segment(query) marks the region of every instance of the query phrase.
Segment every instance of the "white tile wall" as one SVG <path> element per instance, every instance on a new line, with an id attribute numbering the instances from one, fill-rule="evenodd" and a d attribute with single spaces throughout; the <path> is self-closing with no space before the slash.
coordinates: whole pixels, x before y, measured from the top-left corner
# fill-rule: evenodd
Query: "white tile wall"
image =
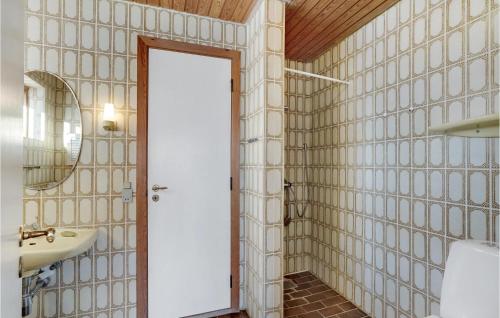
<path id="1" fill-rule="evenodd" d="M 284 148 L 284 116 L 283 112 L 284 98 L 284 76 L 283 72 L 284 58 L 283 42 L 284 38 L 284 4 L 278 0 L 261 0 L 256 5 L 247 22 L 248 42 L 247 67 L 247 97 L 245 103 L 245 155 L 246 161 L 244 169 L 245 181 L 246 247 L 247 311 L 251 317 L 281 317 L 283 313 L 282 292 L 283 229 L 282 224 Z"/>
<path id="2" fill-rule="evenodd" d="M 284 273 L 291 273 L 309 270 L 311 266 L 310 248 L 311 244 L 311 207 L 307 204 L 306 173 L 304 163 L 303 143 L 312 144 L 312 133 L 310 129 L 312 125 L 312 78 L 285 72 L 286 84 L 285 97 L 287 110 L 285 112 L 285 177 L 288 181 L 292 182 L 296 196 L 294 203 L 284 207 L 288 209 L 293 221 L 284 229 Z M 287 67 L 307 71 L 312 71 L 312 64 L 292 61 L 287 61 Z M 306 212 L 302 218 L 298 215 L 297 210 Z M 308 175 L 312 182 L 312 171 L 309 166 Z M 308 151 L 308 163 L 311 163 L 311 151 Z M 290 199 L 293 200 L 293 194 L 290 194 Z M 312 191 L 309 194 L 312 200 Z"/>

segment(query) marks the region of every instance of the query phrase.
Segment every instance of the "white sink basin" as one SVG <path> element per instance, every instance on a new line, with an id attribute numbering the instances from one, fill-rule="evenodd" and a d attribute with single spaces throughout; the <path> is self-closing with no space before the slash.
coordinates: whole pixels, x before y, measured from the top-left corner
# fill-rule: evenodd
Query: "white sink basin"
<path id="1" fill-rule="evenodd" d="M 55 239 L 52 243 L 47 242 L 46 237 L 40 237 L 24 240 L 21 249 L 21 273 L 23 277 L 32 275 L 34 271 L 62 260 L 76 256 L 88 250 L 95 243 L 97 236 L 97 229 L 72 229 L 56 228 Z"/>

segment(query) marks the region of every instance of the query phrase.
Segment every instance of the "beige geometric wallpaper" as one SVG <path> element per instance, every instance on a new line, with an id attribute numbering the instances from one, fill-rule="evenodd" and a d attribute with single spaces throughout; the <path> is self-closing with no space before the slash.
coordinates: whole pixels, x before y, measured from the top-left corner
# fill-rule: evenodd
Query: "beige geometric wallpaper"
<path id="1" fill-rule="evenodd" d="M 98 228 L 99 232 L 98 240 L 89 254 L 65 260 L 52 285 L 42 291 L 36 298 L 32 317 L 89 317 L 108 318 L 135 317 L 136 296 L 135 203 L 125 204 L 121 202 L 121 190 L 124 182 L 131 181 L 135 188 L 136 142 L 136 64 L 137 36 L 141 34 L 238 50 L 242 51 L 242 79 L 245 79 L 246 26 L 117 0 L 26 0 L 25 70 L 46 70 L 61 76 L 75 91 L 82 110 L 83 130 L 83 149 L 76 170 L 62 185 L 47 191 L 24 191 L 24 224 L 38 223 L 42 226 Z M 104 105 L 107 101 L 114 103 L 118 120 L 118 130 L 113 132 L 103 131 L 101 118 Z M 244 273 L 244 231 L 242 231 L 241 272 Z M 242 273 L 240 289 L 243 300 L 245 293 L 245 280 Z M 243 80 L 242 91 L 244 99 L 245 84 Z"/>
<path id="2" fill-rule="evenodd" d="M 499 138 L 473 138 L 433 135 L 426 129 L 430 125 L 499 112 L 500 92 L 500 42 L 498 30 L 500 2 L 483 0 L 413 1 L 403 0 L 313 61 L 312 71 L 352 82 L 347 86 L 314 79 L 312 96 L 312 168 L 314 195 L 311 238 L 311 271 L 373 317 L 424 317 L 431 313 L 438 313 L 441 285 L 448 248 L 453 240 L 470 238 L 499 242 L 500 199 L 499 195 L 500 177 Z"/>

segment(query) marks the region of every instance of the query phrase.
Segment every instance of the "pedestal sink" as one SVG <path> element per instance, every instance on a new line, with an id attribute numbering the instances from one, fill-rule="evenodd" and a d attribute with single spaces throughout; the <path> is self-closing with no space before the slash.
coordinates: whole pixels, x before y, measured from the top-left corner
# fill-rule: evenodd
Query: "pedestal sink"
<path id="1" fill-rule="evenodd" d="M 62 260 L 76 256 L 88 250 L 95 243 L 97 236 L 97 229 L 74 229 L 56 228 L 55 239 L 52 243 L 47 242 L 46 237 L 40 237 L 24 240 L 21 249 L 21 266 L 20 273 L 24 277 L 30 276 L 41 268 L 52 264 Z"/>

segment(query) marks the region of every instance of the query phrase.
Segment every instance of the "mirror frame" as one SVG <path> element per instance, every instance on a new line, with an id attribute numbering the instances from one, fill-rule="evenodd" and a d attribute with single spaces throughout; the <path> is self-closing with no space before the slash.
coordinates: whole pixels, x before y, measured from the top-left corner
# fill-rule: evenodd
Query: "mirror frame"
<path id="1" fill-rule="evenodd" d="M 78 154 L 75 161 L 72 166 L 70 171 L 67 176 L 50 184 L 49 186 L 39 187 L 29 186 L 23 185 L 25 189 L 37 191 L 49 190 L 55 188 L 65 182 L 75 171 L 76 167 L 79 162 L 82 150 L 83 144 L 83 116 L 79 100 L 73 88 L 69 85 L 67 81 L 60 76 L 54 73 L 48 71 L 42 70 L 32 69 L 34 70 L 28 70 L 24 72 L 24 76 L 30 76 L 27 74 L 34 72 L 39 72 L 46 73 L 55 77 L 59 80 L 64 83 L 71 93 L 76 102 L 76 106 L 78 111 L 80 115 L 80 120 L 82 128 L 82 132 L 80 141 Z M 23 154 L 24 152 L 24 139 L 23 141 Z"/>

